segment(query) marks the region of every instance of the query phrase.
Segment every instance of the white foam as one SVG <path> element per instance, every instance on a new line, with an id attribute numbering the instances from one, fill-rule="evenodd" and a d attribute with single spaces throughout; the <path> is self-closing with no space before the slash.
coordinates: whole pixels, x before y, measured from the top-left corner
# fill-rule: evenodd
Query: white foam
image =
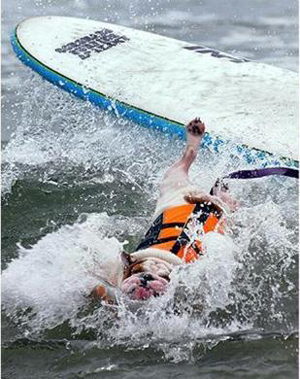
<path id="1" fill-rule="evenodd" d="M 57 231 L 47 235 L 29 249 L 19 248 L 19 257 L 11 262 L 3 273 L 2 280 L 2 304 L 8 314 L 15 317 L 18 311 L 26 311 L 29 307 L 32 311 L 30 318 L 24 317 L 22 323 L 27 324 L 29 328 L 38 330 L 53 327 L 70 318 L 74 317 L 82 305 L 87 302 L 86 296 L 90 294 L 93 287 L 99 283 L 99 279 L 109 280 L 110 268 L 117 265 L 119 261 L 118 255 L 123 245 L 114 237 L 106 238 L 107 230 L 115 224 L 114 218 L 110 219 L 106 214 L 92 215 L 87 216 L 86 221 L 64 226 Z"/>
<path id="2" fill-rule="evenodd" d="M 118 263 L 118 254 L 123 244 L 116 239 L 117 231 L 122 230 L 126 235 L 133 234 L 141 235 L 143 231 L 138 219 L 91 214 L 83 216 L 73 226 L 67 225 L 45 236 L 30 249 L 20 248 L 19 257 L 11 262 L 2 277 L 2 302 L 8 316 L 18 321 L 31 334 L 43 332 L 67 321 L 77 335 L 84 330 L 93 330 L 97 346 L 106 343 L 117 345 L 144 346 L 153 344 L 164 353 L 165 357 L 176 362 L 192 359 L 194 348 L 202 340 L 206 346 L 213 346 L 219 339 L 231 333 L 255 327 L 289 327 L 289 314 L 285 309 L 285 301 L 289 301 L 295 287 L 290 272 L 295 264 L 294 259 L 297 249 L 294 230 L 287 226 L 285 219 L 286 211 L 292 219 L 298 211 L 293 207 L 294 197 L 287 198 L 287 193 L 294 188 L 290 181 L 269 180 L 260 184 L 261 198 L 256 197 L 257 186 L 254 181 L 245 185 L 239 184 L 239 195 L 249 200 L 253 197 L 250 208 L 245 204 L 234 216 L 234 236 L 225 236 L 215 233 L 208 233 L 203 242 L 205 255 L 195 263 L 175 268 L 167 292 L 162 296 L 143 303 L 133 302 L 118 292 L 119 307 L 115 308 L 100 307 L 87 313 L 80 313 L 80 308 L 89 304 L 87 295 L 100 278 L 108 278 L 108 268 Z M 276 197 L 267 201 L 265 191 L 270 195 L 273 190 L 279 191 Z M 32 312 L 25 314 L 27 308 L 32 308 Z"/>
<path id="3" fill-rule="evenodd" d="M 297 234 L 293 220 L 297 219 L 295 185 L 292 179 L 269 178 L 250 181 L 232 181 L 229 186 L 243 205 L 234 217 L 234 246 L 228 239 L 218 235 L 207 235 L 207 255 L 194 265 L 174 270 L 167 294 L 143 304 L 142 309 L 121 296 L 117 317 L 106 308 L 100 308 L 89 314 L 81 315 L 79 309 L 89 303 L 86 296 L 102 275 L 106 274 L 104 263 L 115 264 L 122 242 L 117 239 L 118 235 L 142 235 L 146 228 L 140 218 L 110 217 L 104 214 L 90 215 L 71 226 L 66 226 L 44 237 L 31 248 L 20 248 L 19 257 L 12 261 L 3 273 L 2 284 L 2 301 L 7 314 L 33 333 L 39 333 L 67 321 L 78 334 L 84 329 L 92 329 L 98 344 L 109 340 L 114 344 L 141 344 L 147 341 L 158 346 L 175 361 L 189 357 L 194 344 L 210 335 L 221 335 L 254 325 L 273 325 L 274 320 L 284 326 L 289 323 L 289 314 L 284 309 L 284 301 L 290 298 L 295 285 L 290 274 L 297 249 Z M 5 174 L 9 183 L 28 175 L 31 181 L 38 180 L 58 187 L 68 181 L 67 175 L 71 174 L 77 184 L 81 181 L 98 184 L 125 182 L 140 190 L 142 198 L 148 201 L 156 200 L 158 183 L 166 169 L 182 152 L 184 145 L 120 120 L 110 118 L 87 104 L 76 100 L 38 79 L 38 83 L 31 95 L 32 82 L 28 81 L 24 88 L 29 92 L 23 119 L 16 134 L 4 152 Z M 203 150 L 191 171 L 191 179 L 207 192 L 216 178 L 233 170 L 247 168 L 239 159 L 232 161 L 230 149 L 219 156 Z M 189 342 L 177 348 L 176 343 L 185 339 Z M 38 120 L 46 120 L 52 125 L 48 128 Z M 60 107 L 62 117 L 54 112 L 55 106 Z M 27 308 L 32 308 L 32 313 L 26 313 Z M 46 101 L 41 105 L 40 96 Z M 79 175 L 75 171 L 82 167 Z"/>

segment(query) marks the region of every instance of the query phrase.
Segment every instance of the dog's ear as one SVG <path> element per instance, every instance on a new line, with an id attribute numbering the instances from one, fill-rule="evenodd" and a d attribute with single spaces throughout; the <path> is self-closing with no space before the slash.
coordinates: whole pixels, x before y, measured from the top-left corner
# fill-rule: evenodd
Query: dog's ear
<path id="1" fill-rule="evenodd" d="M 122 251 L 121 256 L 122 263 L 123 263 L 126 268 L 130 266 L 132 264 L 132 260 L 130 256 L 130 254 L 129 254 L 124 251 Z"/>
<path id="2" fill-rule="evenodd" d="M 130 254 L 129 254 L 124 251 L 122 251 L 121 256 L 121 260 L 123 264 L 123 280 L 130 276 L 130 271 L 131 271 L 130 267 L 132 263 L 132 258 L 131 260 Z"/>

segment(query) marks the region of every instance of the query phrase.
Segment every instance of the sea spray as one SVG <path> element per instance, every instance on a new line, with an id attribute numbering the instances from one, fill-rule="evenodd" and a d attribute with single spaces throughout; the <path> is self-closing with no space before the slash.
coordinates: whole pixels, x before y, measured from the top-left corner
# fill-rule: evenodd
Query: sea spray
<path id="1" fill-rule="evenodd" d="M 94 286 L 98 284 L 100 279 L 109 280 L 109 270 L 110 266 L 119 264 L 119 253 L 123 245 L 114 237 L 109 238 L 104 236 L 105 228 L 108 224 L 109 217 L 105 214 L 91 215 L 84 222 L 79 222 L 72 225 L 66 225 L 57 231 L 44 236 L 37 244 L 28 249 L 20 247 L 18 258 L 12 261 L 2 275 L 2 305 L 9 316 L 16 321 L 20 321 L 26 328 L 35 332 L 52 328 L 75 316 L 80 308 L 87 302 L 87 298 Z"/>
<path id="2" fill-rule="evenodd" d="M 297 188 L 293 180 L 286 178 L 268 178 L 249 181 L 232 181 L 228 184 L 233 194 L 242 203 L 230 222 L 234 234 L 229 237 L 213 236 L 206 256 L 194 265 L 174 270 L 171 283 L 166 294 L 142 304 L 135 303 L 118 294 L 119 305 L 115 307 L 99 306 L 89 309 L 89 292 L 105 272 L 104 263 L 118 264 L 118 252 L 126 239 L 131 242 L 123 248 L 133 250 L 151 222 L 161 178 L 166 170 L 184 151 L 184 142 L 171 140 L 163 135 L 110 116 L 34 77 L 36 90 L 31 94 L 31 80 L 24 84 L 28 94 L 24 115 L 14 136 L 3 151 L 3 176 L 8 196 L 8 210 L 21 193 L 23 201 L 36 201 L 35 192 L 48 194 L 47 211 L 41 230 L 30 243 L 31 247 L 21 241 L 20 248 L 14 248 L 16 257 L 2 273 L 2 300 L 5 314 L 19 326 L 20 333 L 33 338 L 37 335 L 42 336 L 62 324 L 66 324 L 65 335 L 73 334 L 73 338 L 85 338 L 85 334 L 99 346 L 121 346 L 142 348 L 147 344 L 164 352 L 166 358 L 176 361 L 190 359 L 199 346 L 212 346 L 233 334 L 257 328 L 259 339 L 261 331 L 291 334 L 297 314 L 286 311 L 293 308 L 297 293 L 295 271 L 297 260 L 298 235 L 297 228 Z M 220 156 L 206 149 L 201 151 L 190 173 L 191 181 L 208 192 L 216 179 L 236 169 L 247 169 L 247 165 L 229 149 Z M 53 193 L 59 193 L 64 199 L 64 210 L 71 204 L 74 220 L 68 225 Z M 77 219 L 78 208 L 90 201 L 90 213 Z M 50 231 L 46 227 L 53 219 L 53 213 L 61 225 Z M 91 212 L 97 206 L 100 211 L 96 215 Z"/>

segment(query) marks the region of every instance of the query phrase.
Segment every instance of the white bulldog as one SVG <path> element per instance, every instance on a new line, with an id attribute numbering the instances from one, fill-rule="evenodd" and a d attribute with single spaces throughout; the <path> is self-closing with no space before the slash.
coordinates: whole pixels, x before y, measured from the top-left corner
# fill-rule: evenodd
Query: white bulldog
<path id="1" fill-rule="evenodd" d="M 160 187 L 160 195 L 157 203 L 152 225 L 135 252 L 129 254 L 121 253 L 122 267 L 115 270 L 115 279 L 112 284 L 133 300 L 146 300 L 153 296 L 159 296 L 165 292 L 170 280 L 170 274 L 174 266 L 193 262 L 203 254 L 201 247 L 201 237 L 206 233 L 213 231 L 224 233 L 226 220 L 225 213 L 235 211 L 239 203 L 228 194 L 228 188 L 219 184 L 214 187 L 212 195 L 207 194 L 192 184 L 188 178 L 188 172 L 197 155 L 205 130 L 205 124 L 198 117 L 186 125 L 187 139 L 185 154 L 179 160 L 172 165 L 165 175 Z M 110 303 L 115 301 L 112 289 L 102 283 L 95 288 L 92 293 L 93 297 Z"/>

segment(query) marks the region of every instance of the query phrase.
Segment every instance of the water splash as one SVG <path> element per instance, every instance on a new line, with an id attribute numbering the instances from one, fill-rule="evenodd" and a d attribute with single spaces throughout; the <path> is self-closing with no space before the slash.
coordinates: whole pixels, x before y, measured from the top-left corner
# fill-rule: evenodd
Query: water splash
<path id="1" fill-rule="evenodd" d="M 109 344 L 143 348 L 145 343 L 163 351 L 167 359 L 178 361 L 191 358 L 197 345 L 212 346 L 230 333 L 251 328 L 273 330 L 285 334 L 291 333 L 297 324 L 294 302 L 297 297 L 296 278 L 298 236 L 297 229 L 297 186 L 288 178 L 269 178 L 251 181 L 231 181 L 230 186 L 233 194 L 242 201 L 241 208 L 233 217 L 233 242 L 215 234 L 207 239 L 208 253 L 203 260 L 182 269 L 174 270 L 168 292 L 163 297 L 152 299 L 141 307 L 120 295 L 118 308 L 101 307 L 91 310 L 87 296 L 100 277 L 107 275 L 107 265 L 118 265 L 118 253 L 125 239 L 143 235 L 150 220 L 159 182 L 166 169 L 182 152 L 184 143 L 113 117 L 58 90 L 35 76 L 23 85 L 27 96 L 22 119 L 15 134 L 3 152 L 3 180 L 4 192 L 11 194 L 15 183 L 27 178 L 33 182 L 41 182 L 59 188 L 101 184 L 120 185 L 129 184 L 131 191 L 138 188 L 143 202 L 149 205 L 146 214 L 139 204 L 134 205 L 131 217 L 102 214 L 86 215 L 73 224 L 49 233 L 30 248 L 19 246 L 18 257 L 9 264 L 2 277 L 2 302 L 6 314 L 20 326 L 20 330 L 30 336 L 43 335 L 65 323 L 69 326 L 66 333 L 78 338 L 87 335 L 98 345 Z M 236 169 L 248 168 L 229 150 L 220 156 L 203 149 L 191 171 L 192 181 L 208 192 L 216 178 Z M 114 196 L 112 190 L 106 196 Z"/>
<path id="2" fill-rule="evenodd" d="M 232 289 L 231 284 L 237 264 L 234 257 L 232 240 L 213 232 L 203 242 L 207 253 L 199 262 L 174 270 L 168 291 L 164 296 L 152 299 L 146 303 L 133 302 L 119 293 L 119 306 L 108 308 L 104 306 L 91 310 L 88 296 L 95 285 L 102 279 L 109 280 L 113 268 L 120 265 L 119 254 L 123 244 L 114 237 L 109 237 L 112 228 L 124 230 L 128 233 L 139 233 L 139 222 L 131 219 L 131 231 L 128 230 L 129 220 L 124 218 L 110 217 L 104 214 L 82 216 L 78 222 L 71 226 L 67 225 L 58 230 L 47 235 L 31 248 L 27 249 L 20 246 L 19 257 L 9 264 L 2 277 L 2 304 L 6 314 L 26 331 L 26 335 L 39 335 L 62 324 L 67 322 L 75 335 L 92 332 L 96 341 L 101 344 L 104 340 L 114 344 L 125 344 L 138 345 L 146 339 L 153 344 L 162 341 L 174 343 L 192 336 L 196 341 L 209 333 L 218 331 L 216 326 L 207 327 L 207 317 L 215 310 L 226 307 L 231 301 L 228 295 Z M 224 327 L 217 332 L 224 334 Z"/>
<path id="3" fill-rule="evenodd" d="M 155 186 L 168 166 L 179 157 L 184 147 L 184 142 L 173 140 L 161 133 L 146 129 L 121 118 L 117 118 L 87 102 L 81 101 L 49 84 L 33 73 L 24 83 L 22 90 L 25 99 L 22 105 L 23 111 L 17 129 L 3 151 L 2 158 L 3 167 L 2 178 L 2 194 L 10 194 L 16 181 L 29 176 L 41 181 L 46 182 L 57 176 L 74 174 L 74 170 L 80 172 L 76 179 L 76 184 L 80 181 L 79 177 L 92 178 L 100 173 L 108 175 L 112 168 L 122 173 L 134 184 L 146 183 L 145 187 L 150 186 L 150 190 Z M 208 149 L 203 150 L 192 170 L 195 178 L 199 176 L 199 181 L 203 186 L 203 179 L 198 167 L 208 166 L 209 177 L 210 183 L 205 178 L 204 183 L 208 187 L 218 175 L 225 173 L 239 166 L 242 158 L 237 156 L 233 156 L 229 145 L 228 151 L 224 151 L 222 159 Z"/>
<path id="4" fill-rule="evenodd" d="M 8 315 L 32 330 L 52 328 L 73 317 L 86 301 L 86 297 L 98 282 L 99 278 L 108 279 L 105 274 L 107 272 L 106 268 L 113 263 L 117 262 L 117 256 L 122 246 L 115 237 L 102 237 L 109 218 L 105 213 L 101 215 L 90 215 L 85 222 L 80 221 L 72 226 L 66 225 L 58 231 L 48 234 L 29 250 L 19 246 L 19 258 L 12 261 L 4 272 L 2 289 L 3 293 L 2 303 Z"/>

